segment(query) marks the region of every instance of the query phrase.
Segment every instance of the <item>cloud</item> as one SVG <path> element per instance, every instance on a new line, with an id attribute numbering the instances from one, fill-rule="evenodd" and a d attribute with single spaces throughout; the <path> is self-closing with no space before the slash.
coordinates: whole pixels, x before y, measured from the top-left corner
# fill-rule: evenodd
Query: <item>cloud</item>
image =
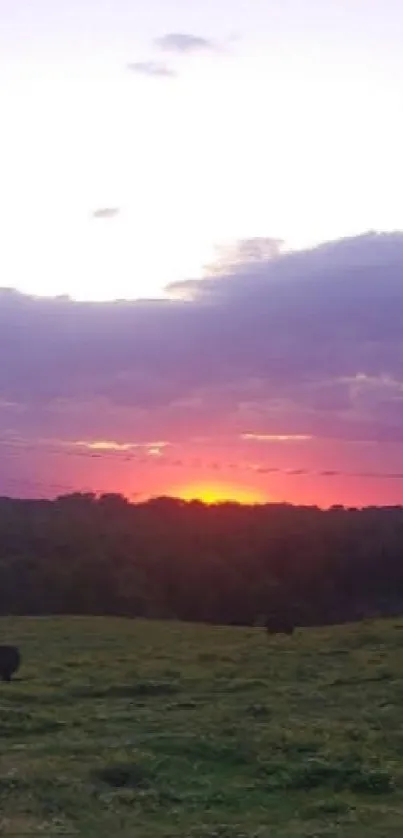
<path id="1" fill-rule="evenodd" d="M 250 441 L 275 443 L 282 442 L 295 442 L 312 440 L 312 436 L 305 434 L 268 434 L 246 433 L 241 434 L 241 439 Z"/>
<path id="2" fill-rule="evenodd" d="M 217 248 L 217 255 L 214 263 L 206 267 L 206 272 L 213 276 L 225 275 L 229 273 L 233 273 L 238 269 L 244 268 L 245 264 L 251 265 L 268 261 L 282 254 L 284 247 L 284 242 L 280 239 L 268 237 L 254 237 L 242 240 L 228 246 Z M 180 289 L 182 283 L 178 283 L 171 286 L 171 290 Z"/>
<path id="3" fill-rule="evenodd" d="M 176 53 L 189 53 L 212 50 L 216 48 L 214 42 L 206 38 L 191 34 L 181 33 L 168 33 L 155 41 L 157 46 L 164 51 Z"/>
<path id="4" fill-rule="evenodd" d="M 145 450 L 149 453 L 161 453 L 161 450 L 168 447 L 170 443 L 166 441 L 148 442 L 119 442 L 111 440 L 95 440 L 85 441 L 79 440 L 68 444 L 92 451 L 97 451 L 119 453 L 126 453 L 138 450 Z"/>
<path id="5" fill-rule="evenodd" d="M 167 64 L 155 61 L 146 61 L 142 62 L 133 62 L 128 64 L 127 66 L 130 71 L 134 73 L 147 76 L 153 78 L 174 78 L 176 75 L 175 71 L 167 65 Z"/>
<path id="6" fill-rule="evenodd" d="M 185 284 L 186 298 L 141 302 L 85 303 L 62 299 L 31 298 L 10 290 L 0 290 L 0 353 L 8 362 L 0 365 L 0 451 L 8 451 L 10 479 L 18 479 L 15 468 L 19 439 L 32 440 L 86 441 L 88 455 L 111 455 L 132 455 L 124 446 L 141 443 L 144 455 L 156 464 L 165 459 L 146 452 L 161 450 L 160 439 L 184 446 L 197 437 L 204 437 L 206 449 L 217 443 L 210 462 L 220 462 L 219 447 L 226 442 L 233 451 L 231 467 L 238 462 L 239 446 L 256 453 L 256 466 L 266 473 L 320 474 L 327 480 L 347 471 L 368 478 L 379 471 L 375 458 L 382 449 L 382 466 L 391 480 L 399 480 L 403 465 L 386 454 L 388 446 L 403 445 L 403 333 L 400 316 L 403 309 L 403 234 L 370 234 L 326 244 L 300 253 L 263 253 L 261 258 L 250 258 L 232 261 L 227 271 Z M 346 463 L 339 463 L 333 454 L 335 442 L 352 446 Z M 328 440 L 326 452 L 312 467 L 308 457 Z M 370 456 L 367 443 L 376 447 Z M 304 442 L 296 447 L 286 442 Z"/>
<path id="7" fill-rule="evenodd" d="M 116 217 L 120 212 L 119 208 L 114 208 L 100 208 L 94 211 L 92 215 L 94 219 L 108 219 Z"/>

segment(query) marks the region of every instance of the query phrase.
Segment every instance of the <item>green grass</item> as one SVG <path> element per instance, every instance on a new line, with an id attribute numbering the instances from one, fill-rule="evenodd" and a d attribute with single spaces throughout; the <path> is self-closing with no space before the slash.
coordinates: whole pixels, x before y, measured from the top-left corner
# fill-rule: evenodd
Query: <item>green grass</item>
<path id="1" fill-rule="evenodd" d="M 312 838 L 401 838 L 403 815 L 403 619 L 318 630 L 300 630 L 292 637 L 269 638 L 263 631 L 112 619 L 0 619 L 0 642 L 17 642 L 23 652 L 23 666 L 12 684 L 0 684 L 0 835 L 71 835 L 149 838 Z"/>

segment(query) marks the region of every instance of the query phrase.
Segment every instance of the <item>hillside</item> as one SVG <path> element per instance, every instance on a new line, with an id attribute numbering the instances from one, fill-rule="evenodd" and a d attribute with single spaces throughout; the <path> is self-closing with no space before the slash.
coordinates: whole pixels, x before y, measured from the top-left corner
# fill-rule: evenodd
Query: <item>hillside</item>
<path id="1" fill-rule="evenodd" d="M 403 619 L 314 630 L 300 629 L 293 638 L 268 638 L 261 630 L 104 618 L 4 618 L 0 622 L 0 642 L 17 642 L 25 660 L 15 682 L 0 685 L 0 834 L 77 834 L 102 838 L 112 835 L 145 838 L 306 838 L 313 835 L 329 838 L 390 838 L 400 836 L 403 813 L 403 708 Z"/>

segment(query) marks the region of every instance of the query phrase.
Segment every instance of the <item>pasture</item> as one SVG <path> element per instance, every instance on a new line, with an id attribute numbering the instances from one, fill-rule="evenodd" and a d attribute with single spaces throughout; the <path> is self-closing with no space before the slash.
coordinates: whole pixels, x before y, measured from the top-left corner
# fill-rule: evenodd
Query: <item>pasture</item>
<path id="1" fill-rule="evenodd" d="M 104 618 L 18 618 L 0 620 L 0 643 L 17 643 L 24 659 L 15 680 L 0 685 L 0 835 L 79 835 L 100 838 L 135 836 L 139 838 L 283 838 L 401 838 L 403 819 L 403 619 L 332 628 L 298 630 L 293 637 L 268 637 L 265 631 Z"/>

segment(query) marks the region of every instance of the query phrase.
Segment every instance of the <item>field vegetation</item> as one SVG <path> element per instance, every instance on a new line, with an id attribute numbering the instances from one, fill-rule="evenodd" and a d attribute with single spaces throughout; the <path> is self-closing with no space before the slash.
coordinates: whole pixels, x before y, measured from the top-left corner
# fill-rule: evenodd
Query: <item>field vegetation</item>
<path id="1" fill-rule="evenodd" d="M 267 636 L 262 629 L 208 626 L 132 619 L 77 617 L 1 618 L 0 642 L 17 642 L 23 654 L 23 667 L 11 684 L 0 684 L 0 835 L 70 835 L 154 838 L 357 838 L 401 838 L 403 819 L 403 620 L 389 620 L 297 631 L 293 637 Z"/>

